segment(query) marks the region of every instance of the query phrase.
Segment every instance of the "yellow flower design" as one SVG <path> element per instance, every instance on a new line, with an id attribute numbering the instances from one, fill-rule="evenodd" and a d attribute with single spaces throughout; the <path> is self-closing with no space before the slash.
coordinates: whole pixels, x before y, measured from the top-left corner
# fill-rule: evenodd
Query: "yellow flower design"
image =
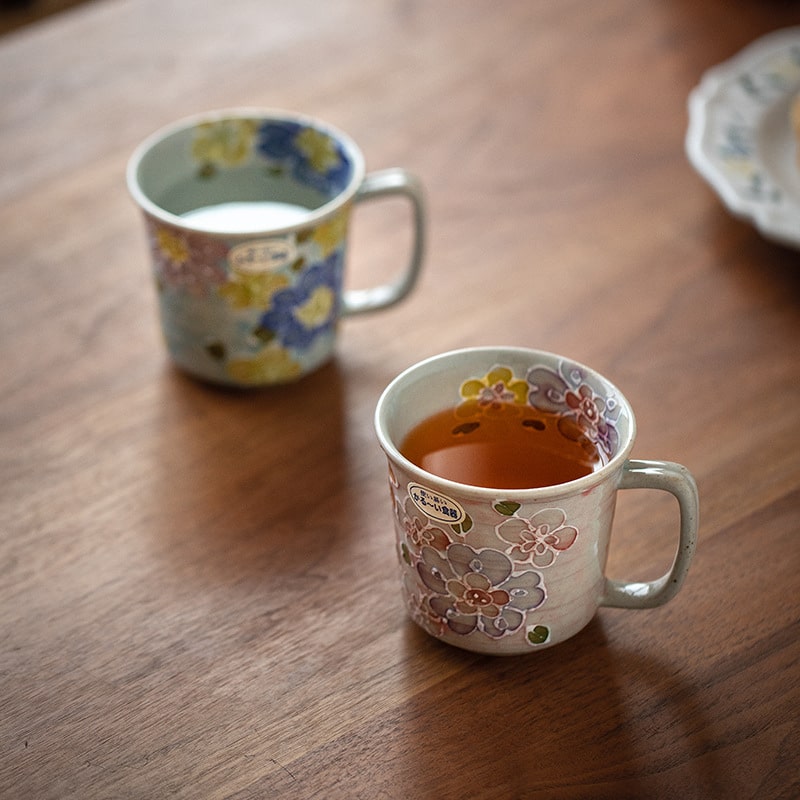
<path id="1" fill-rule="evenodd" d="M 273 295 L 279 290 L 286 287 L 290 282 L 284 274 L 266 272 L 262 273 L 243 273 L 235 272 L 233 280 L 229 281 L 219 288 L 220 295 L 227 299 L 234 308 L 246 308 L 250 307 L 267 308 Z"/>
<path id="2" fill-rule="evenodd" d="M 526 381 L 515 377 L 511 369 L 501 366 L 497 366 L 481 379 L 471 379 L 464 382 L 459 390 L 463 401 L 457 410 L 457 416 L 470 416 L 477 413 L 492 413 L 503 406 L 512 405 L 525 405 L 527 400 L 528 386 Z"/>
<path id="3" fill-rule="evenodd" d="M 296 308 L 293 313 L 295 318 L 307 328 L 312 329 L 323 325 L 330 317 L 334 309 L 335 297 L 330 287 L 323 285 L 315 288 L 311 293 L 306 302 Z"/>
<path id="4" fill-rule="evenodd" d="M 320 173 L 325 173 L 339 165 L 340 159 L 335 149 L 334 142 L 330 137 L 319 131 L 308 128 L 304 128 L 295 139 L 295 145 L 308 159 L 313 169 Z"/>
<path id="5" fill-rule="evenodd" d="M 231 166 L 239 164 L 246 160 L 251 150 L 253 140 L 257 130 L 256 121 L 244 119 L 233 119 L 215 122 L 203 123 L 197 126 L 192 152 L 194 159 L 205 164 L 217 164 Z"/>
<path id="6" fill-rule="evenodd" d="M 291 358 L 285 349 L 278 346 L 271 346 L 261 351 L 254 359 L 234 359 L 227 363 L 227 371 L 230 376 L 239 383 L 251 385 L 281 382 L 299 377 L 301 370 L 300 365 Z"/>
<path id="7" fill-rule="evenodd" d="M 340 245 L 345 236 L 349 213 L 350 208 L 345 208 L 344 210 L 325 222 L 319 225 L 313 232 L 312 240 L 319 246 L 323 256 L 325 258 Z"/>
<path id="8" fill-rule="evenodd" d="M 158 228 L 156 232 L 156 239 L 158 247 L 163 254 L 171 261 L 178 264 L 182 264 L 188 260 L 189 256 L 189 250 L 188 245 L 185 239 L 177 234 L 165 228 Z"/>

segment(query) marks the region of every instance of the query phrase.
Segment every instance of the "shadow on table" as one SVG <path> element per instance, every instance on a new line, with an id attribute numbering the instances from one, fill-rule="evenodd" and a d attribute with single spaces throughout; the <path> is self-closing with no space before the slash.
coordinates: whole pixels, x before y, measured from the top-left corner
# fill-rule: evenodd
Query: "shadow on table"
<path id="1" fill-rule="evenodd" d="M 255 390 L 229 390 L 203 384 L 170 368 L 163 376 L 157 419 L 151 495 L 153 528 L 161 538 L 161 544 L 174 559 L 190 568 L 193 560 L 216 573 L 205 578 L 215 581 L 276 574 L 283 576 L 307 575 L 348 532 L 340 509 L 350 477 L 345 438 L 344 380 L 340 366 L 334 361 L 295 384 Z"/>
<path id="2" fill-rule="evenodd" d="M 720 206 L 712 211 L 705 223 L 709 232 L 708 242 L 723 268 L 733 275 L 738 276 L 748 291 L 756 290 L 770 296 L 776 293 L 778 299 L 795 303 L 800 299 L 800 251 L 793 247 L 768 240 L 747 221 L 736 219 Z M 754 263 L 758 269 L 753 269 Z"/>
<path id="3" fill-rule="evenodd" d="M 449 678 L 417 694 L 399 727 L 403 762 L 393 764 L 389 771 L 408 791 L 409 796 L 491 798 L 497 797 L 558 798 L 590 797 L 595 800 L 671 796 L 690 798 L 714 796 L 726 780 L 707 734 L 709 725 L 694 688 L 654 656 L 610 649 L 601 621 L 596 617 L 580 634 L 557 646 L 528 656 L 504 658 L 473 656 L 435 641 L 409 622 L 406 640 L 410 664 L 419 669 L 419 659 L 441 662 L 438 667 Z M 457 662 L 466 662 L 464 668 L 453 670 Z"/>

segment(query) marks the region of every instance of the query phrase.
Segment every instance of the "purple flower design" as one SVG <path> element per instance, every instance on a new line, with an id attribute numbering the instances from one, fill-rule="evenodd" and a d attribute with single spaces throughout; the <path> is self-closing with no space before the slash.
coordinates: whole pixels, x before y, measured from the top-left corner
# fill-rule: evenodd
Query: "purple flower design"
<path id="1" fill-rule="evenodd" d="M 301 275 L 296 284 L 276 292 L 272 297 L 271 306 L 261 317 L 260 328 L 275 334 L 286 347 L 307 348 L 318 335 L 333 330 L 337 319 L 342 269 L 342 253 L 337 251 L 324 261 L 307 268 Z"/>
<path id="2" fill-rule="evenodd" d="M 566 372 L 569 382 L 550 368 L 544 367 L 530 368 L 527 376 L 530 387 L 529 401 L 531 406 L 543 411 L 560 415 L 559 429 L 565 437 L 575 440 L 585 437 L 600 448 L 604 456 L 611 458 L 618 448 L 619 436 L 615 425 L 620 409 L 614 397 L 606 397 L 596 391 L 582 369 L 576 368 Z"/>
<path id="3" fill-rule="evenodd" d="M 540 606 L 546 600 L 546 592 L 539 572 L 529 571 L 514 575 L 512 562 L 503 552 L 489 548 L 478 550 L 460 543 L 452 543 L 444 555 L 429 547 L 423 547 L 417 570 L 424 585 L 435 593 L 429 600 L 430 607 L 454 633 L 465 635 L 478 630 L 494 639 L 516 631 L 524 624 L 527 612 Z"/>
<path id="4" fill-rule="evenodd" d="M 577 539 L 578 531 L 575 527 L 566 524 L 566 515 L 562 509 L 548 508 L 536 512 L 531 518 L 510 517 L 495 527 L 498 536 L 512 546 L 509 554 L 516 563 L 530 563 L 539 568 L 548 567 L 554 562 L 558 554 L 570 548 Z"/>

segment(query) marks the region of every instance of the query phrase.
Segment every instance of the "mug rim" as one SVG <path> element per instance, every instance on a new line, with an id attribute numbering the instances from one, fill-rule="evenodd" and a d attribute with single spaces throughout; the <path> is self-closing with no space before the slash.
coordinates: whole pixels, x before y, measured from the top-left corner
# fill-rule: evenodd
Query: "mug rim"
<path id="1" fill-rule="evenodd" d="M 126 182 L 129 193 L 144 212 L 160 221 L 183 230 L 233 240 L 243 240 L 287 234 L 312 226 L 336 213 L 354 197 L 365 176 L 365 160 L 361 150 L 352 137 L 334 125 L 308 114 L 277 108 L 267 108 L 242 106 L 196 113 L 173 121 L 155 130 L 139 143 L 129 157 L 126 169 Z M 321 131 L 335 139 L 347 150 L 353 165 L 353 173 L 345 189 L 317 208 L 311 209 L 298 222 L 241 232 L 234 232 L 199 227 L 182 217 L 166 210 L 152 200 L 140 185 L 139 168 L 143 160 L 157 144 L 169 137 L 206 122 L 217 122 L 237 119 L 251 119 L 263 122 L 274 120 L 295 122 Z"/>
<path id="2" fill-rule="evenodd" d="M 636 438 L 636 420 L 631 404 L 615 384 L 596 370 L 574 359 L 554 352 L 518 346 L 478 346 L 455 349 L 431 356 L 413 364 L 401 372 L 385 387 L 376 405 L 374 416 L 374 427 L 380 446 L 388 457 L 419 481 L 438 485 L 448 492 L 478 500 L 491 500 L 500 495 L 530 502 L 577 494 L 599 485 L 620 469 L 629 456 Z M 629 422 L 626 438 L 620 444 L 618 450 L 608 462 L 589 474 L 570 481 L 541 487 L 521 488 L 496 488 L 463 483 L 439 476 L 416 465 L 402 454 L 387 430 L 389 399 L 412 375 L 437 363 L 471 354 L 496 354 L 499 364 L 504 353 L 516 356 L 540 356 L 549 359 L 566 361 L 582 370 L 611 389 L 625 409 Z"/>

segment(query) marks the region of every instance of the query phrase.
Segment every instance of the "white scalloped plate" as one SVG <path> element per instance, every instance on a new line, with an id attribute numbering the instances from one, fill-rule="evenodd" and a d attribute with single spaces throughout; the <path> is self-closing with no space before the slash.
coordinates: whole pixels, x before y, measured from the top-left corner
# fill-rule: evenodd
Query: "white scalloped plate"
<path id="1" fill-rule="evenodd" d="M 708 70 L 688 98 L 689 124 L 685 142 L 687 155 L 693 166 L 718 194 L 730 212 L 753 223 L 764 237 L 800 249 L 800 165 L 797 146 L 789 118 L 790 101 L 800 90 L 800 26 L 776 31 L 757 40 L 729 60 Z"/>

